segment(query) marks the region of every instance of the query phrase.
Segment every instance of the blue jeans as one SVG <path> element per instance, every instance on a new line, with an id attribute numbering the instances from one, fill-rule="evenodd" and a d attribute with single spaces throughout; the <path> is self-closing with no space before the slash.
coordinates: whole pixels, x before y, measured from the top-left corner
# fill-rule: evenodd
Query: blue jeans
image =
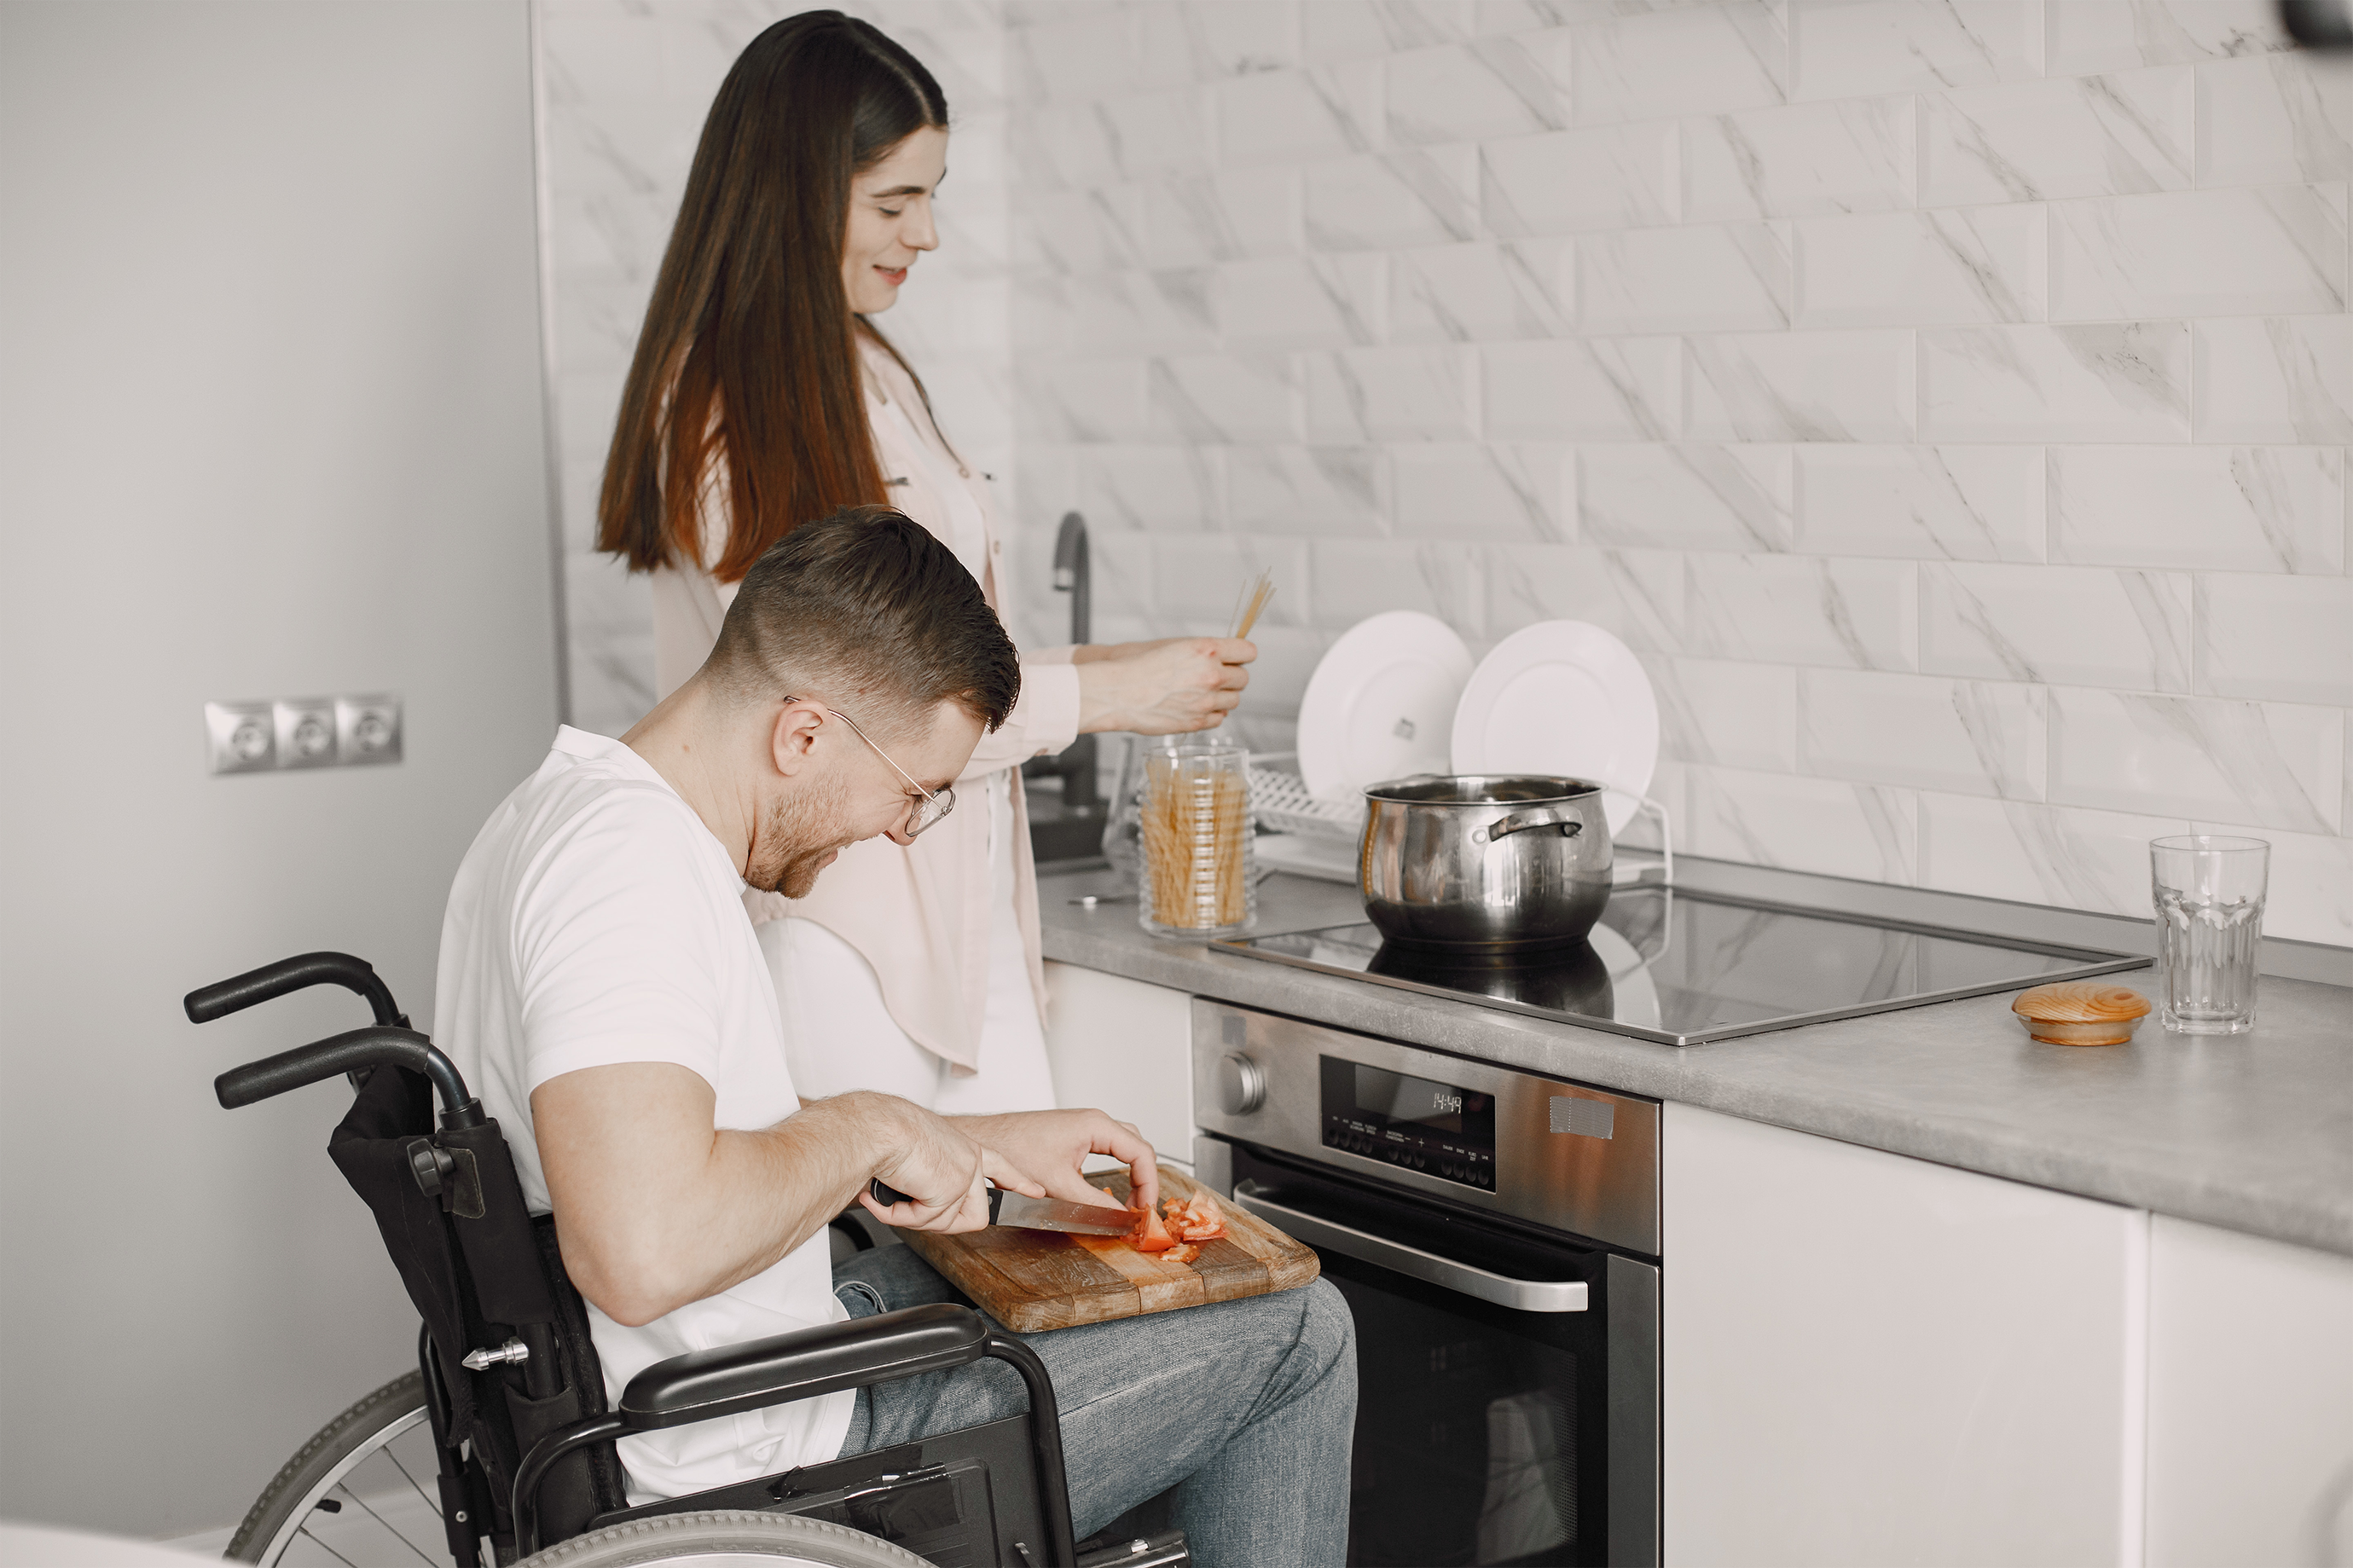
<path id="1" fill-rule="evenodd" d="M 1323 1279 L 1294 1290 L 1024 1336 L 1050 1371 L 1059 1404 L 1074 1528 L 1082 1540 L 1173 1485 L 1173 1517 L 1201 1568 L 1337 1568 L 1345 1562 L 1357 1365 L 1353 1320 L 1338 1290 Z M 1027 1408 L 1025 1389 L 1012 1367 L 988 1361 L 860 1389 L 843 1455 L 913 1441 L 1017 1414 Z M 909 1247 L 892 1245 L 860 1253 L 835 1267 L 836 1294 L 853 1317 L 965 1299 Z"/>

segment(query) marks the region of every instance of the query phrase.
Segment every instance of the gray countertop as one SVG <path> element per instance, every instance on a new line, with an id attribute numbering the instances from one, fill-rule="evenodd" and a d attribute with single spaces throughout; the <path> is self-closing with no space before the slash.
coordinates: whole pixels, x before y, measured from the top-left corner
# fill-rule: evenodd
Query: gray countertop
<path id="1" fill-rule="evenodd" d="M 2034 1044 L 2008 1008 L 2012 991 L 1692 1047 L 1665 1046 L 1154 938 L 1140 929 L 1133 901 L 1079 908 L 1071 900 L 1115 889 L 1108 871 L 1050 874 L 1039 882 L 1046 956 L 1214 998 L 1600 1087 L 1688 1104 L 1853 1143 L 2353 1256 L 2353 989 L 2264 975 L 2256 1029 L 2240 1037 L 2191 1037 L 2165 1034 L 2151 1017 L 2128 1046 L 2084 1048 Z M 1362 920 L 1361 902 L 1352 888 L 1278 873 L 1260 888 L 1259 932 L 1302 930 Z M 2146 991 L 2146 971 L 2116 977 Z"/>

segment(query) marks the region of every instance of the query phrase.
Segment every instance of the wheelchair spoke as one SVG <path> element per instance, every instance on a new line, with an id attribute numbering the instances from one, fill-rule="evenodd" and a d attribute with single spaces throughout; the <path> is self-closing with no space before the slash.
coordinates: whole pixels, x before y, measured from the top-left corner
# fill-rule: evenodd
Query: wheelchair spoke
<path id="1" fill-rule="evenodd" d="M 391 1460 L 420 1499 L 438 1518 L 440 1513 L 440 1505 L 432 1496 L 428 1495 L 388 1446 L 384 1451 L 385 1457 Z"/>
<path id="2" fill-rule="evenodd" d="M 439 1568 L 437 1564 L 395 1527 L 384 1520 L 383 1516 L 347 1484 L 338 1489 L 398 1541 L 429 1568 Z M 419 1488 L 419 1496 L 423 1495 Z"/>
<path id="3" fill-rule="evenodd" d="M 305 1526 L 298 1529 L 298 1534 L 307 1539 L 341 1563 L 345 1564 L 345 1568 L 357 1568 L 351 1561 L 311 1532 Z"/>

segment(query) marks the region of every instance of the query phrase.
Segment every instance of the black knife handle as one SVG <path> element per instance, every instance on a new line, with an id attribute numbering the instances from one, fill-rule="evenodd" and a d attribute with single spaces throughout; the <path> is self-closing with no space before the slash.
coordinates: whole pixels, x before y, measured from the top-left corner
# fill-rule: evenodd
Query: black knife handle
<path id="1" fill-rule="evenodd" d="M 896 1204 L 914 1201 L 910 1196 L 890 1186 L 878 1177 L 870 1181 L 869 1193 L 877 1204 L 886 1207 Z M 989 1187 L 989 1225 L 996 1225 L 1002 1198 L 1002 1190 L 992 1184 Z"/>

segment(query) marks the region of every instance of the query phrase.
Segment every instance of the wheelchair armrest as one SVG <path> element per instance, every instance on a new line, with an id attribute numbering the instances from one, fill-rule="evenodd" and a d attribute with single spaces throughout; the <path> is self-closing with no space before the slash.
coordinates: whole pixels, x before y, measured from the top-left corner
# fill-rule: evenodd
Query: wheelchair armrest
<path id="1" fill-rule="evenodd" d="M 615 1411 L 631 1432 L 662 1429 L 845 1389 L 963 1365 L 987 1354 L 989 1326 L 979 1312 L 941 1302 L 675 1356 L 646 1368 L 629 1381 Z"/>

